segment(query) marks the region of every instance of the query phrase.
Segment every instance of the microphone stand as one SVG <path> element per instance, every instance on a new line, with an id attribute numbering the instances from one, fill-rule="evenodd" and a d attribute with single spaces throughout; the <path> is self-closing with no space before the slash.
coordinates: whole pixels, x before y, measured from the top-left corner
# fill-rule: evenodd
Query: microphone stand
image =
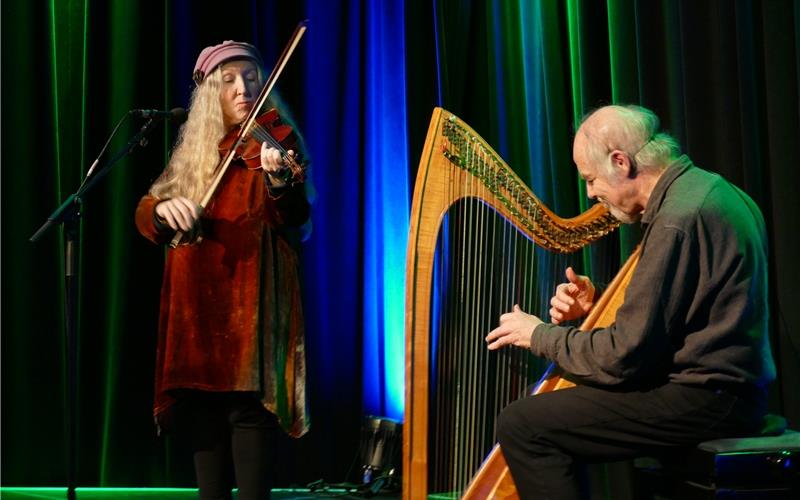
<path id="1" fill-rule="evenodd" d="M 91 177 L 85 180 L 76 192 L 70 195 L 47 219 L 29 239 L 30 243 L 35 243 L 54 225 L 63 224 L 65 271 L 64 283 L 65 299 L 65 326 L 67 355 L 65 368 L 67 381 L 67 445 L 68 449 L 67 500 L 75 500 L 77 445 L 77 353 L 79 326 L 77 321 L 78 277 L 78 258 L 79 252 L 81 205 L 83 197 L 104 177 L 108 174 L 118 161 L 132 152 L 136 146 L 145 147 L 148 142 L 146 136 L 156 124 L 152 118 L 146 122 L 121 151 L 107 162 Z"/>

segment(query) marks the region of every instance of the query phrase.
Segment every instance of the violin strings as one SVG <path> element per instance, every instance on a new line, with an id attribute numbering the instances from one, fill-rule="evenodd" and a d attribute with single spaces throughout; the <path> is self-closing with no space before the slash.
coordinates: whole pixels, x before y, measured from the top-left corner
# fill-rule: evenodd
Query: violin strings
<path id="1" fill-rule="evenodd" d="M 302 171 L 303 167 L 299 164 L 294 155 L 289 155 L 285 148 L 262 126 L 257 123 L 253 123 L 250 134 L 262 143 L 266 143 L 280 152 L 281 157 L 284 162 L 293 173 L 296 178 L 302 179 L 303 177 Z"/>
<path id="2" fill-rule="evenodd" d="M 251 129 L 251 135 L 255 137 L 258 140 L 263 143 L 265 142 L 276 149 L 280 152 L 282 156 L 287 156 L 288 154 L 286 150 L 282 146 L 265 128 L 258 124 L 254 123 Z"/>

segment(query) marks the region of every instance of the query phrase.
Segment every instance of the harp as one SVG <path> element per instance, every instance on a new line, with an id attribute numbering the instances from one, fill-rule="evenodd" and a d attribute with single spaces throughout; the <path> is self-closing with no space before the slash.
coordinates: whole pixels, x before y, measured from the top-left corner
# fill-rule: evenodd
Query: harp
<path id="1" fill-rule="evenodd" d="M 539 273 L 563 270 L 563 264 L 554 266 L 552 257 L 572 253 L 614 230 L 619 223 L 599 204 L 571 219 L 560 218 L 543 205 L 491 147 L 477 133 L 451 113 L 435 107 L 422 154 L 412 203 L 406 277 L 406 376 L 403 445 L 403 498 L 517 498 L 516 491 L 494 436 L 494 420 L 503 406 L 525 394 L 525 388 L 545 371 L 529 353 L 507 348 L 489 354 L 482 339 L 495 326 L 499 314 L 518 302 L 527 311 L 545 311 L 554 282 L 538 290 L 532 285 Z M 610 323 L 636 261 L 632 257 L 601 299 L 583 325 Z M 571 386 L 550 367 L 537 388 L 542 391 Z M 452 255 L 453 268 L 443 269 L 434 256 L 445 251 Z M 435 283 L 455 290 L 452 297 L 440 299 Z"/>

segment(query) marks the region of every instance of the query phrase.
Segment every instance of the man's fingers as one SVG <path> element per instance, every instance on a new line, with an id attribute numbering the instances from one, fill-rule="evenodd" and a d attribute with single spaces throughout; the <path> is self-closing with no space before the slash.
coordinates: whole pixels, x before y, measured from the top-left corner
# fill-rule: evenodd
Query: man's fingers
<path id="1" fill-rule="evenodd" d="M 504 334 L 505 330 L 501 325 L 494 329 L 490 332 L 489 333 L 485 339 L 487 343 L 488 342 L 492 341 L 501 336 Z"/>
<path id="2" fill-rule="evenodd" d="M 571 266 L 566 268 L 566 277 L 569 282 L 577 285 L 580 282 L 579 277 L 575 272 Z"/>
<path id="3" fill-rule="evenodd" d="M 572 283 L 563 283 L 558 285 L 556 289 L 556 293 L 554 297 L 560 297 L 562 301 L 568 302 L 573 297 L 577 295 L 580 291 L 579 287 Z"/>
<path id="4" fill-rule="evenodd" d="M 552 297 L 550 302 L 552 307 L 560 311 L 565 312 L 569 311 L 571 307 L 575 304 L 575 300 L 571 297 L 562 295 L 557 295 Z"/>
<path id="5" fill-rule="evenodd" d="M 488 350 L 495 350 L 507 344 L 508 342 L 508 336 L 505 331 L 498 327 L 487 335 L 486 339 Z"/>
<path id="6" fill-rule="evenodd" d="M 494 350 L 498 349 L 502 347 L 506 344 L 504 340 L 505 337 L 503 337 L 499 339 L 492 343 L 491 343 L 487 346 L 489 350 Z"/>
<path id="7" fill-rule="evenodd" d="M 569 313 L 570 309 L 569 307 L 564 304 L 557 301 L 553 301 L 555 302 L 551 302 L 551 311 L 556 312 L 563 315 Z"/>
<path id="8" fill-rule="evenodd" d="M 510 343 L 511 341 L 513 329 L 507 327 L 503 325 L 500 325 L 488 334 L 485 339 L 488 349 L 494 350 Z"/>
<path id="9" fill-rule="evenodd" d="M 584 277 L 579 275 L 569 266 L 566 271 L 566 277 L 570 283 L 570 287 L 577 292 L 586 288 L 587 286 L 587 281 Z"/>

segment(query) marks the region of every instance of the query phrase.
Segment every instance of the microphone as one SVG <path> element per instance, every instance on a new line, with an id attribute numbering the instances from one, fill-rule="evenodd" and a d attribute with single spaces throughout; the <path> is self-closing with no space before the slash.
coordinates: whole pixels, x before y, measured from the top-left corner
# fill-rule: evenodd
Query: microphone
<path id="1" fill-rule="evenodd" d="M 177 107 L 168 111 L 148 109 L 136 109 L 129 111 L 130 115 L 148 119 L 171 120 L 180 123 L 184 122 L 188 115 L 187 111 L 183 108 Z"/>

